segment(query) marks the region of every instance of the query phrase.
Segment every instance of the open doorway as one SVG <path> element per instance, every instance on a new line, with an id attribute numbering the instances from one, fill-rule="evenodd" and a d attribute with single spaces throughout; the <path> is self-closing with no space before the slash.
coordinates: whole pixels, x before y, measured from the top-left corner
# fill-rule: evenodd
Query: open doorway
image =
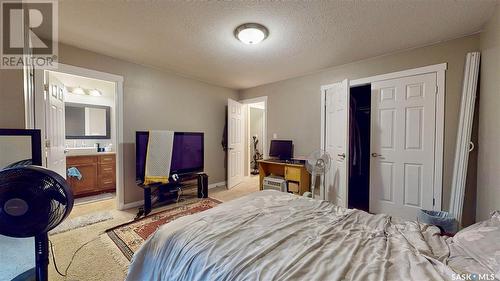
<path id="1" fill-rule="evenodd" d="M 349 153 L 348 174 L 349 178 L 348 185 L 348 207 L 363 210 L 369 212 L 370 158 L 370 141 L 371 111 L 371 84 L 359 86 L 350 88 L 349 129 Z"/>
<path id="2" fill-rule="evenodd" d="M 50 148 L 58 146 L 50 146 L 47 152 L 47 167 L 65 175 L 78 202 L 91 202 L 102 199 L 108 199 L 115 196 L 116 188 L 116 152 L 114 148 L 116 144 L 116 128 L 115 124 L 116 108 L 116 85 L 112 82 L 46 70 L 46 83 L 49 87 L 49 93 L 56 88 L 63 89 L 64 118 L 57 120 L 55 124 L 50 124 L 53 120 L 46 114 L 46 120 L 47 128 L 58 126 L 55 130 L 64 130 L 64 149 L 62 159 L 58 159 L 58 151 L 54 151 Z M 51 136 L 49 130 L 48 139 L 53 138 L 57 141 L 57 136 Z M 49 106 L 53 106 L 51 100 Z"/>
<path id="3" fill-rule="evenodd" d="M 123 172 L 122 155 L 120 145 L 122 141 L 121 102 L 123 77 L 71 66 L 62 65 L 57 71 L 39 71 L 35 74 L 44 84 L 36 86 L 35 99 L 35 127 L 41 129 L 44 142 L 44 166 L 57 172 L 67 179 L 76 199 L 75 204 L 82 204 L 116 198 L 115 208 L 123 209 L 123 191 L 121 187 Z"/>
<path id="4" fill-rule="evenodd" d="M 241 183 L 250 179 L 251 173 L 255 167 L 256 161 L 267 156 L 267 97 L 259 97 L 250 99 L 237 101 L 228 98 L 227 125 L 227 144 L 228 148 L 227 159 L 227 188 L 230 189 L 241 184 Z"/>
<path id="5" fill-rule="evenodd" d="M 264 126 L 265 128 L 264 119 L 264 110 L 265 106 L 263 102 L 248 104 L 249 131 L 247 139 L 249 143 L 249 161 L 250 169 L 249 173 L 252 177 L 259 174 L 257 161 L 263 159 L 264 145 Z"/>
<path id="6" fill-rule="evenodd" d="M 267 131 L 266 124 L 267 110 L 266 111 L 267 103 L 267 97 L 261 97 L 257 98 L 241 101 L 245 106 L 246 110 L 246 122 L 245 145 L 246 150 L 245 155 L 245 176 L 258 176 L 258 160 L 264 159 L 267 154 Z"/>

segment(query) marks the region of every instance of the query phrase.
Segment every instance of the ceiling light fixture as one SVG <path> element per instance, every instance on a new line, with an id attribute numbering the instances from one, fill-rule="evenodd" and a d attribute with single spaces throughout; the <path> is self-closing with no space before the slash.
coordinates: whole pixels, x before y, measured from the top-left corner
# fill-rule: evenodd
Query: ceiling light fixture
<path id="1" fill-rule="evenodd" d="M 85 95 L 85 91 L 80 87 L 75 87 L 77 88 L 73 88 L 72 91 L 73 94 L 81 95 Z"/>
<path id="2" fill-rule="evenodd" d="M 234 30 L 234 34 L 237 39 L 242 42 L 246 44 L 257 44 L 261 42 L 267 38 L 269 34 L 269 30 L 264 26 L 260 24 L 256 23 L 246 23 L 239 26 Z"/>
<path id="3" fill-rule="evenodd" d="M 88 92 L 90 96 L 94 96 L 98 97 L 102 96 L 102 94 L 99 90 L 95 89 L 91 89 L 93 90 L 89 90 Z"/>

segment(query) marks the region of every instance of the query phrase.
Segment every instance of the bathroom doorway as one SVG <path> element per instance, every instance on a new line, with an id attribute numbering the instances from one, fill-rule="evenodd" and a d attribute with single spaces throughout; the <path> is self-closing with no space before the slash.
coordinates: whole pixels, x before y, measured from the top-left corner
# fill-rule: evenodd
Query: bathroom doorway
<path id="1" fill-rule="evenodd" d="M 35 93 L 35 127 L 41 129 L 44 143 L 44 166 L 59 173 L 67 179 L 76 198 L 76 204 L 81 204 L 116 198 L 116 208 L 123 209 L 123 173 L 122 152 L 120 146 L 123 142 L 121 117 L 122 113 L 121 103 L 123 77 L 72 66 L 61 65 L 57 71 L 40 71 L 35 74 L 42 78 L 43 84 Z"/>

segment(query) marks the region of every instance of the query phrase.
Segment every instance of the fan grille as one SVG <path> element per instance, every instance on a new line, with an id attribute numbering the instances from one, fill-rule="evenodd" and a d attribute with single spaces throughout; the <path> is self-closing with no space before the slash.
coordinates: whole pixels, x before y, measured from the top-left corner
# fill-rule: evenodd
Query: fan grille
<path id="1" fill-rule="evenodd" d="M 309 156 L 306 162 L 306 167 L 311 174 L 313 173 L 318 174 L 322 174 L 326 173 L 329 169 L 331 164 L 331 160 L 330 156 L 326 151 L 322 150 L 319 150 L 312 152 Z"/>
<path id="2" fill-rule="evenodd" d="M 73 197 L 69 186 L 64 178 L 52 171 L 40 167 L 32 166 L 16 167 L 0 171 L 0 233 L 12 237 L 29 237 L 48 232 L 62 222 L 69 214 L 73 205 Z M 13 215 L 13 212 L 9 212 L 8 208 L 16 208 L 15 202 L 25 202 L 27 209 L 17 215 Z M 9 200 L 15 204 L 8 204 Z"/>

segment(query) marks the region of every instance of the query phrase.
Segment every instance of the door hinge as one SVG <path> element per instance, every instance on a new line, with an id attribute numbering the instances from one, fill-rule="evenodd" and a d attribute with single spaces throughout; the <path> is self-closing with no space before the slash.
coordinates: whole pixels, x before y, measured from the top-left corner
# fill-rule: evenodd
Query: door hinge
<path id="1" fill-rule="evenodd" d="M 50 140 L 48 139 L 46 140 L 45 141 L 45 146 L 46 148 L 50 148 Z"/>
<path id="2" fill-rule="evenodd" d="M 49 85 L 48 84 L 44 84 L 44 91 L 48 92 L 49 90 Z"/>
<path id="3" fill-rule="evenodd" d="M 436 84 L 435 91 L 436 96 L 438 93 L 438 87 Z"/>
<path id="4" fill-rule="evenodd" d="M 435 206 L 435 198 L 433 198 L 433 206 Z"/>

